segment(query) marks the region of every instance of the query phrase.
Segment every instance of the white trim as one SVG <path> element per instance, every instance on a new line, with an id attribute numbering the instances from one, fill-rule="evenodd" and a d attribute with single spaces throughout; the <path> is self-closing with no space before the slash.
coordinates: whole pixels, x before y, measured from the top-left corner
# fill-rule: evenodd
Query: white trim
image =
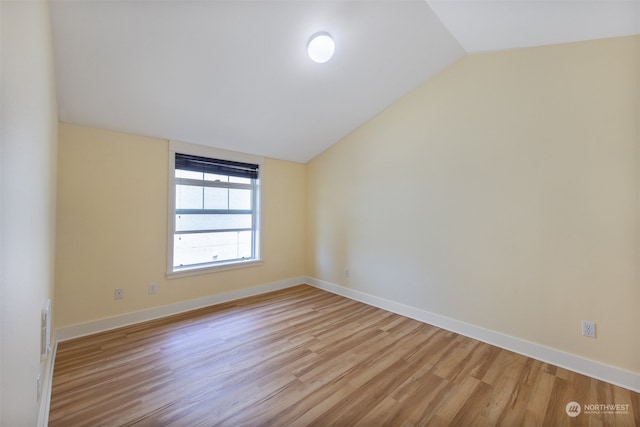
<path id="1" fill-rule="evenodd" d="M 199 275 L 228 270 L 238 269 L 259 266 L 264 264 L 264 261 L 259 259 L 252 259 L 254 260 L 239 261 L 235 261 L 206 267 L 186 268 L 174 271 L 166 274 L 167 279 L 172 279 L 190 276 Z"/>
<path id="2" fill-rule="evenodd" d="M 49 351 L 45 364 L 43 376 L 42 391 L 39 404 L 39 410 L 37 422 L 37 427 L 44 427 L 48 426 L 52 385 L 55 358 L 57 353 L 57 344 L 55 331 L 53 333 L 51 338 L 52 346 L 52 350 Z"/>
<path id="3" fill-rule="evenodd" d="M 582 374 L 640 393 L 640 374 L 598 362 L 542 345 L 490 330 L 434 313 L 383 298 L 367 293 L 307 276 L 306 283 L 323 290 L 417 320 L 505 349 L 566 369 Z"/>
<path id="4" fill-rule="evenodd" d="M 168 184 L 167 215 L 167 257 L 166 262 L 167 268 L 166 273 L 168 277 L 173 271 L 174 234 L 175 226 L 175 200 L 176 196 L 175 189 L 175 151 L 172 149 L 173 145 L 171 140 L 169 144 L 168 167 Z"/>
<path id="5" fill-rule="evenodd" d="M 306 283 L 303 276 L 260 285 L 252 287 L 185 301 L 177 303 L 124 314 L 60 328 L 56 330 L 56 343 L 96 333 L 164 317 L 248 297 L 283 289 Z"/>

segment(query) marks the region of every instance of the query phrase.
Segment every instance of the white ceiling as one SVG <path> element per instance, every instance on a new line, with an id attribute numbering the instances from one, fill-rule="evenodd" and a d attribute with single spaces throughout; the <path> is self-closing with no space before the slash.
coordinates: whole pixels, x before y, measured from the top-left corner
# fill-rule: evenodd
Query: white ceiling
<path id="1" fill-rule="evenodd" d="M 465 50 L 469 53 L 545 45 L 621 36 L 640 34 L 640 0 L 465 0 L 442 1 L 428 1 L 432 9 Z"/>
<path id="2" fill-rule="evenodd" d="M 634 34 L 640 34 L 640 1 L 595 0 L 426 1 L 422 0 L 351 1 L 265 0 L 252 1 L 186 0 L 153 1 L 93 0 L 75 1 L 52 0 L 52 18 L 60 121 L 162 138 L 178 140 L 305 163 L 467 53 Z M 330 31 L 336 42 L 336 54 L 327 64 L 315 64 L 306 55 L 306 42 L 317 31 Z"/>

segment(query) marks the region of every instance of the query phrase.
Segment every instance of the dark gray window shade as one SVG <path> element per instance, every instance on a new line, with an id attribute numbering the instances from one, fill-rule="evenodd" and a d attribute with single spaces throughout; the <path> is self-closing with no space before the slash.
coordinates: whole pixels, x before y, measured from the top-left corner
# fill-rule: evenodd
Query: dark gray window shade
<path id="1" fill-rule="evenodd" d="M 214 159 L 179 153 L 175 153 L 175 168 L 177 169 L 198 172 L 217 174 L 245 178 L 254 179 L 258 178 L 259 165 L 255 164 Z"/>

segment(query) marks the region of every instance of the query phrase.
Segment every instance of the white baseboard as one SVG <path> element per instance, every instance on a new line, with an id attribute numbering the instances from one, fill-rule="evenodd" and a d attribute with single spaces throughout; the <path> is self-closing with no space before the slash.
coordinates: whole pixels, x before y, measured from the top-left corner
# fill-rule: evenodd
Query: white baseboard
<path id="1" fill-rule="evenodd" d="M 640 374 L 618 368 L 545 346 L 507 335 L 410 306 L 382 298 L 377 296 L 307 276 L 306 283 L 323 290 L 333 293 L 398 314 L 502 348 L 569 370 L 582 374 L 640 393 Z"/>
<path id="2" fill-rule="evenodd" d="M 55 331 L 56 340 L 54 344 L 64 341 L 88 335 L 130 325 L 160 318 L 239 299 L 287 288 L 305 283 L 305 277 L 299 277 L 265 284 L 249 288 L 218 294 L 158 307 L 92 321 L 59 328 Z"/>

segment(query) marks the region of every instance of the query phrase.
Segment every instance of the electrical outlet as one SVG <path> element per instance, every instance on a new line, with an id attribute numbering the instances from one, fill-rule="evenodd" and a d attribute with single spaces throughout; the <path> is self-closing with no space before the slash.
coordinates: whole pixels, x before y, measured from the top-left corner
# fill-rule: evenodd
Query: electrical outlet
<path id="1" fill-rule="evenodd" d="M 157 284 L 155 283 L 150 283 L 148 286 L 148 293 L 151 295 L 156 293 L 157 291 Z"/>
<path id="2" fill-rule="evenodd" d="M 114 299 L 116 300 L 123 299 L 123 289 L 121 288 L 116 288 L 114 291 Z"/>
<path id="3" fill-rule="evenodd" d="M 594 338 L 596 337 L 595 324 L 594 322 L 590 322 L 582 320 L 582 335 L 588 337 Z"/>
<path id="4" fill-rule="evenodd" d="M 350 276 L 350 269 L 348 268 L 347 267 L 344 271 L 344 276 L 345 278 L 349 278 Z"/>

